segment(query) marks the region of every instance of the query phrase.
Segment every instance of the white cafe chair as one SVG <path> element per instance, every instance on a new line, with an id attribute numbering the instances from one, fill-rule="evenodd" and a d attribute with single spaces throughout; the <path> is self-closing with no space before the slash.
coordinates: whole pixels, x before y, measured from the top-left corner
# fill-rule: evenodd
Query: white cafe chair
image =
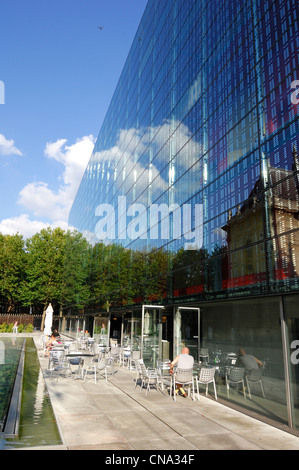
<path id="1" fill-rule="evenodd" d="M 198 401 L 200 399 L 199 396 L 199 385 L 201 384 L 206 386 L 206 397 L 208 392 L 208 387 L 210 383 L 213 383 L 214 389 L 215 398 L 217 401 L 217 393 L 215 379 L 215 374 L 216 368 L 214 367 L 203 367 L 198 371 L 198 375 L 195 378 L 196 382 L 197 394 Z"/>

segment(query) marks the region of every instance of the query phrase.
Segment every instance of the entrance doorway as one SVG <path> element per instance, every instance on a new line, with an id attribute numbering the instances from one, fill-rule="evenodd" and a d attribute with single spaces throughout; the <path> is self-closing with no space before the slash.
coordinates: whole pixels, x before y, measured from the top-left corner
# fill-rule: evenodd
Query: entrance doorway
<path id="1" fill-rule="evenodd" d="M 147 305 L 142 305 L 142 327 L 141 350 L 141 355 L 146 365 L 149 366 L 155 367 L 158 361 L 171 359 L 172 357 L 173 318 L 173 312 L 168 310 L 163 306 Z"/>
<path id="2" fill-rule="evenodd" d="M 184 347 L 188 347 L 190 351 L 190 355 L 192 355 L 197 362 L 199 360 L 200 340 L 200 309 L 195 307 L 177 306 L 179 307 L 175 307 L 174 320 L 174 352 L 175 356 L 181 353 L 181 352 Z"/>
<path id="3" fill-rule="evenodd" d="M 112 313 L 110 321 L 110 339 L 117 342 L 119 345 L 121 342 L 122 322 L 122 315 L 113 315 Z"/>

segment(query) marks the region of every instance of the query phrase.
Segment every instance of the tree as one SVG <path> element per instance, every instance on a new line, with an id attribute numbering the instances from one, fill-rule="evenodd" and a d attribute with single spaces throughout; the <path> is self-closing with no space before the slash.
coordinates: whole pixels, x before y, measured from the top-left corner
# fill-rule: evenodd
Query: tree
<path id="1" fill-rule="evenodd" d="M 128 287 L 128 268 L 130 257 L 130 250 L 126 250 L 123 246 L 114 244 L 107 246 L 102 243 L 97 243 L 93 249 L 89 284 L 91 291 L 91 296 L 94 305 L 107 307 L 108 304 L 115 303 L 123 305 L 127 303 Z"/>
<path id="2" fill-rule="evenodd" d="M 26 246 L 27 254 L 27 272 L 26 287 L 23 296 L 25 306 L 34 304 L 45 307 L 50 301 L 54 308 L 59 306 L 62 300 L 63 278 L 66 238 L 66 233 L 60 228 L 51 229 L 47 228 L 36 234 L 32 238 L 27 240 Z"/>
<path id="3" fill-rule="evenodd" d="M 22 297 L 22 289 L 25 281 L 26 265 L 26 257 L 24 249 L 24 241 L 22 235 L 17 234 L 15 235 L 4 235 L 0 234 L 0 294 L 7 306 L 6 310 L 9 312 L 14 310 L 16 304 L 20 302 Z"/>
<path id="4" fill-rule="evenodd" d="M 74 307 L 82 310 L 89 302 L 90 298 L 90 293 L 89 276 L 92 252 L 92 248 L 86 239 L 78 231 L 72 232 L 68 231 L 65 238 L 66 244 L 65 243 L 64 258 L 63 279 L 61 289 L 61 310 L 65 304 L 67 307 Z"/>

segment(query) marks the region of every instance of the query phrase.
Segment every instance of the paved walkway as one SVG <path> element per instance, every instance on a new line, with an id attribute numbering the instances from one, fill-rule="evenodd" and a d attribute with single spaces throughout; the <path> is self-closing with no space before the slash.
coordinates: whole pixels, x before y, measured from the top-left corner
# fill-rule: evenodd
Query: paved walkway
<path id="1" fill-rule="evenodd" d="M 107 383 L 102 377 L 95 385 L 93 378 L 89 378 L 86 382 L 82 380 L 66 379 L 60 376 L 59 380 L 46 378 L 46 383 L 63 442 L 62 446 L 53 447 L 50 449 L 130 451 L 138 450 L 159 451 L 183 451 L 194 452 L 201 450 L 299 450 L 299 438 L 283 431 L 240 413 L 204 396 L 194 402 L 189 398 L 178 397 L 176 402 L 159 392 L 151 389 L 146 397 L 145 390 L 140 391 L 140 386 L 134 388 L 136 373 L 120 367 Z M 48 361 L 40 356 L 41 367 L 46 370 Z"/>

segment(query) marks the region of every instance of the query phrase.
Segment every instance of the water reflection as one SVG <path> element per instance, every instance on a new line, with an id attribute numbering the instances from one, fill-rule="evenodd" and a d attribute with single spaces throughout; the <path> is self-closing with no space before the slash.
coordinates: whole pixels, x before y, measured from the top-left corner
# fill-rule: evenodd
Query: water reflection
<path id="1" fill-rule="evenodd" d="M 0 341 L 0 365 L 6 364 L 5 363 L 5 346 L 3 341 Z"/>
<path id="2" fill-rule="evenodd" d="M 0 439 L 0 449 L 8 449 L 49 445 L 57 445 L 62 443 L 60 437 L 54 415 L 50 400 L 48 396 L 36 351 L 32 338 L 27 338 L 23 384 L 22 403 L 18 436 L 11 438 L 4 438 Z"/>
<path id="3" fill-rule="evenodd" d="M 43 406 L 45 397 L 45 385 L 42 370 L 40 369 L 38 377 L 38 379 L 35 398 L 33 420 L 35 424 L 38 424 L 40 416 L 41 416 L 43 410 Z"/>
<path id="4" fill-rule="evenodd" d="M 19 339 L 19 340 L 9 338 L 4 338 L 0 342 L 0 432 L 3 431 L 9 406 L 11 396 L 13 389 L 15 378 L 16 373 L 19 361 L 21 349 L 23 344 L 23 340 Z"/>

